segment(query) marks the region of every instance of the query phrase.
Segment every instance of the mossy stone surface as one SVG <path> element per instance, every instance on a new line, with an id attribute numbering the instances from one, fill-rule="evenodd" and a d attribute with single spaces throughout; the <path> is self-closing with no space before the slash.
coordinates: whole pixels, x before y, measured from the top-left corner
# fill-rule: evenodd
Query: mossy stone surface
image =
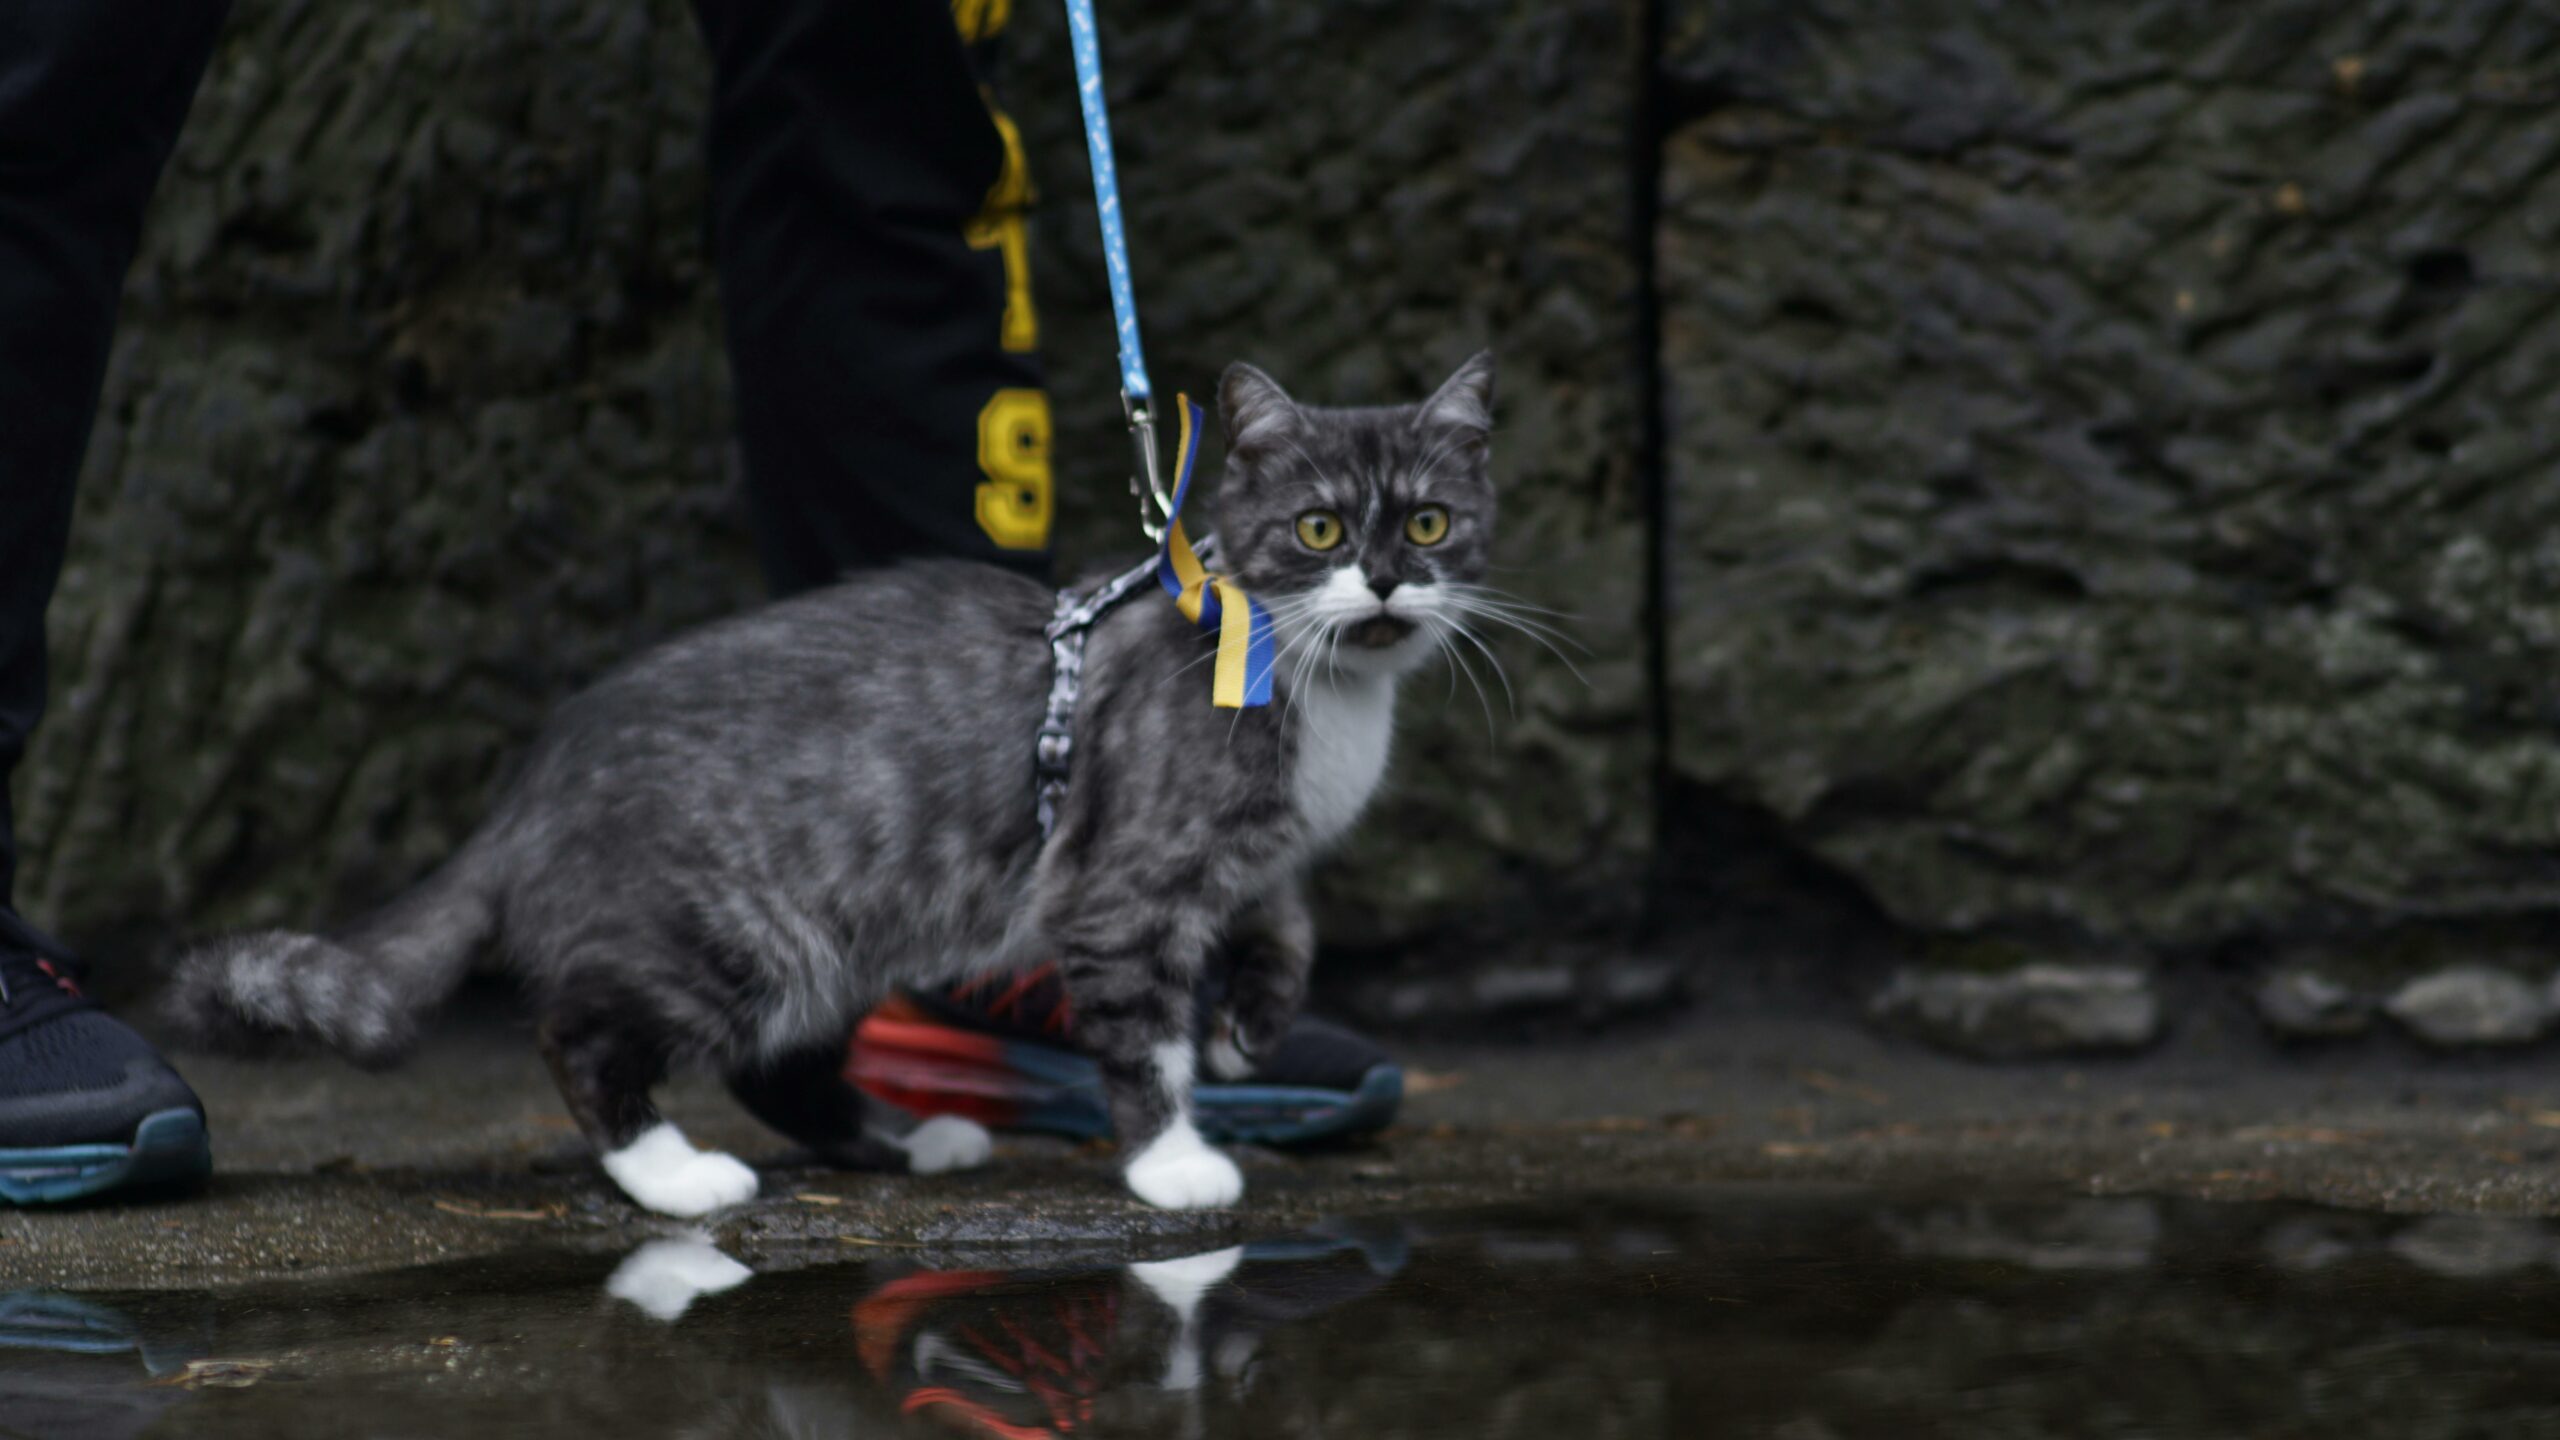
<path id="1" fill-rule="evenodd" d="M 1672 662 L 1680 772 L 1777 815 L 1790 840 L 1863 886 L 1904 926 L 1927 933 L 2058 929 L 2112 943 L 2205 946 L 2236 937 L 2553 910 L 2560 883 L 2560 429 L 2551 422 L 2560 334 L 2550 323 L 2560 222 L 2560 105 L 2552 15 L 2493 3 L 1979 6 L 1952 1 L 1841 7 L 1694 0 L 1673 6 L 1673 61 L 1698 109 L 1669 141 L 1661 224 L 1679 570 Z"/>

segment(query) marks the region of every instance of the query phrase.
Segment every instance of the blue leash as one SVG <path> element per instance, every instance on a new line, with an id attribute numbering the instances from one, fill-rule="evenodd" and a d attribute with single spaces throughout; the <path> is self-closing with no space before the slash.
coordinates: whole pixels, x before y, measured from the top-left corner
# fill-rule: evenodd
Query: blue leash
<path id="1" fill-rule="evenodd" d="M 1201 439 L 1201 414 L 1185 395 L 1176 398 L 1180 425 L 1177 483 L 1169 494 L 1161 477 L 1152 412 L 1152 389 L 1143 358 L 1103 81 L 1093 0 L 1065 0 L 1119 347 L 1122 399 L 1137 464 L 1130 485 L 1138 499 L 1142 529 L 1160 547 L 1155 565 L 1162 587 L 1191 622 L 1218 637 L 1218 657 L 1213 679 L 1213 705 L 1230 710 L 1270 705 L 1276 658 L 1276 628 L 1268 610 L 1227 577 L 1207 571 L 1180 523 Z M 1098 613 L 1069 608 L 1065 598 L 1050 632 L 1059 675 L 1081 667 L 1081 633 Z M 1044 745 L 1051 730 L 1065 738 L 1074 705 L 1073 680 L 1053 689 L 1050 720 L 1043 725 Z M 1060 739 L 1055 792 L 1063 793 L 1067 738 Z M 1055 795 L 1043 779 L 1044 830 L 1054 809 Z M 1061 626 L 1073 630 L 1074 656 L 1060 646 Z"/>
<path id="2" fill-rule="evenodd" d="M 1131 283 L 1124 224 L 1100 62 L 1096 19 L 1092 0 L 1065 0 L 1080 104 L 1084 120 L 1109 286 L 1117 331 L 1123 407 L 1130 430 L 1137 469 L 1130 484 L 1139 501 L 1142 527 L 1150 539 L 1161 540 L 1174 505 L 1161 480 L 1151 404 L 1152 388 L 1145 365 Z"/>

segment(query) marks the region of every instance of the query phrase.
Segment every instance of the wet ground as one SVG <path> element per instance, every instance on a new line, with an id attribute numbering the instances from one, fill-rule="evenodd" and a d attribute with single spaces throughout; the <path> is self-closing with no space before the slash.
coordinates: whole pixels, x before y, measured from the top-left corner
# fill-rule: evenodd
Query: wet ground
<path id="1" fill-rule="evenodd" d="M 1898 1190 L 1962 1185 L 2029 1193 L 2300 1200 L 2365 1210 L 2560 1215 L 2560 1073 L 2537 1055 L 2449 1060 L 2379 1047 L 2278 1053 L 2252 1031 L 2192 1021 L 2157 1052 L 2131 1060 L 1980 1066 L 1878 1035 L 1815 1006 L 1709 1004 L 1664 1026 L 1510 1044 L 1399 1043 L 1412 1083 L 1402 1123 L 1371 1146 L 1310 1156 L 1242 1153 L 1249 1193 L 1238 1210 L 1176 1216 L 1129 1200 L 1104 1149 L 1005 1136 L 987 1169 L 930 1179 L 842 1174 L 806 1165 L 705 1079 L 674 1086 L 666 1107 L 698 1140 L 740 1153 L 764 1170 L 764 1195 L 716 1220 L 721 1241 L 954 1245 L 1001 1241 L 1048 1254 L 1134 1241 L 1222 1243 L 1332 1217 L 1453 1208 L 1599 1190 L 1673 1191 L 1740 1180 L 1849 1182 Z M 390 1269 L 535 1247 L 622 1251 L 653 1235 L 652 1223 L 607 1186 L 564 1115 L 520 1017 L 498 997 L 480 996 L 447 1023 L 406 1068 L 371 1076 L 326 1059 L 265 1063 L 187 1059 L 212 1116 L 219 1173 L 203 1195 L 73 1210 L 0 1212 L 0 1286 L 190 1287 Z"/>
<path id="2" fill-rule="evenodd" d="M 542 1434 L 1733 1435 L 2560 1435 L 2560 1172 L 2560 1082 L 2538 1058 L 2444 1059 L 2382 1049 L 2278 1053 L 2249 1030 L 2193 1021 L 2157 1053 L 2131 1060 L 1981 1067 L 1878 1036 L 1812 1006 L 1705 1007 L 1659 1027 L 1517 1044 L 1400 1044 L 1414 1082 L 1403 1123 L 1370 1145 L 1314 1155 L 1243 1154 L 1250 1193 L 1234 1211 L 1166 1215 L 1127 1198 L 1106 1148 L 1006 1136 L 986 1170 L 932 1179 L 841 1174 L 806 1164 L 701 1081 L 676 1086 L 667 1108 L 699 1138 L 757 1162 L 765 1193 L 696 1230 L 640 1215 L 602 1182 L 561 1114 L 520 1019 L 484 995 L 397 1073 L 364 1076 L 329 1061 L 189 1063 L 214 1119 L 220 1172 L 204 1193 L 58 1211 L 0 1211 L 0 1435 Z"/>
<path id="3" fill-rule="evenodd" d="M 1483 1437 L 2362 1436 L 2548 1435 L 2560 1431 L 2560 1238 L 2538 1221 L 2475 1217 L 2385 1218 L 2303 1207 L 2112 1198 L 2002 1200 L 1760 1184 L 1663 1194 L 1555 1196 L 1534 1205 L 1367 1216 L 1133 1261 L 1144 1245 L 1030 1266 L 998 1246 L 926 1257 L 900 1248 L 715 1241 L 673 1230 L 617 1254 L 553 1247 L 330 1281 L 268 1281 L 211 1290 L 0 1294 L 0 1436 L 1058 1436 Z"/>

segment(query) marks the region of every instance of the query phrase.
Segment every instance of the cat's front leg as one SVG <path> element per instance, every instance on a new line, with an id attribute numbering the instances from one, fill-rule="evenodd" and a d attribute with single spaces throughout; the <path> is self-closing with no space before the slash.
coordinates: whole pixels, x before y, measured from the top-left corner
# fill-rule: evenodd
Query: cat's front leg
<path id="1" fill-rule="evenodd" d="M 1169 913 L 1125 895 L 1120 904 L 1087 904 L 1051 929 L 1080 1040 L 1100 1068 L 1131 1191 L 1147 1203 L 1169 1209 L 1216 1208 L 1234 1203 L 1244 1191 L 1239 1168 L 1200 1137 L 1190 1116 L 1196 1054 L 1190 1032 L 1191 998 L 1205 926 L 1194 916 Z"/>
<path id="2" fill-rule="evenodd" d="M 1299 881 L 1292 875 L 1240 915 L 1230 930 L 1228 996 L 1206 1043 L 1205 1063 L 1212 1074 L 1229 1081 L 1245 1079 L 1276 1049 L 1294 1022 L 1305 998 L 1314 954 L 1314 925 Z"/>

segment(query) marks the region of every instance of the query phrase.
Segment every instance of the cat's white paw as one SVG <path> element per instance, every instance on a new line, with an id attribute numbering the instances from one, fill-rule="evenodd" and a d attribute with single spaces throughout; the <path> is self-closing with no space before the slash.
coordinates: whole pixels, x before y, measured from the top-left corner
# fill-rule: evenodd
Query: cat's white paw
<path id="1" fill-rule="evenodd" d="M 606 1282 L 609 1295 L 633 1304 L 656 1319 L 671 1322 L 680 1317 L 696 1298 L 729 1290 L 752 1278 L 752 1270 L 713 1247 L 708 1237 L 698 1233 L 649 1241 L 629 1255 Z"/>
<path id="2" fill-rule="evenodd" d="M 646 1209 L 672 1216 L 692 1219 L 747 1200 L 757 1193 L 759 1179 L 751 1168 L 725 1153 L 697 1151 L 672 1124 L 661 1124 L 643 1133 L 630 1144 L 603 1157 L 602 1164 L 609 1177 L 634 1201 Z"/>
<path id="3" fill-rule="evenodd" d="M 980 1124 L 955 1114 L 929 1118 L 896 1143 L 908 1154 L 911 1173 L 928 1175 L 983 1165 L 992 1155 L 992 1138 Z"/>
<path id="4" fill-rule="evenodd" d="M 1232 1160 L 1208 1146 L 1185 1119 L 1166 1131 L 1130 1162 L 1125 1174 L 1130 1190 L 1143 1201 L 1164 1209 L 1217 1208 L 1233 1204 L 1243 1195 L 1243 1176 Z"/>

